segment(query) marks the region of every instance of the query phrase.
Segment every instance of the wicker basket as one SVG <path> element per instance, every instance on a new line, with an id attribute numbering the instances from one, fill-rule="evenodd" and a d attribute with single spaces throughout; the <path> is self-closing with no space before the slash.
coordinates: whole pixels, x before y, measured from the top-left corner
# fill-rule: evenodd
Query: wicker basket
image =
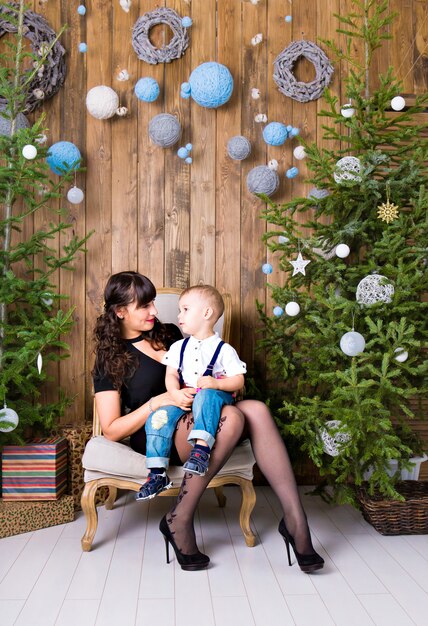
<path id="1" fill-rule="evenodd" d="M 364 486 L 357 489 L 357 497 L 360 503 L 364 519 L 370 523 L 380 534 L 387 535 L 423 534 L 428 534 L 428 483 L 410 480 L 397 483 L 396 488 L 399 493 L 405 497 L 405 501 L 389 500 L 382 499 L 384 496 L 376 495 L 372 496 L 368 494 L 367 490 Z"/>

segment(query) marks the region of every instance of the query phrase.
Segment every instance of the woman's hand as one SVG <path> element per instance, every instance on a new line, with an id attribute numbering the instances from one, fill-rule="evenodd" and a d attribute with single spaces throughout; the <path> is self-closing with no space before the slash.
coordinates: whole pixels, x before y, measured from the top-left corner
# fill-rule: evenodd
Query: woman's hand
<path id="1" fill-rule="evenodd" d="M 169 396 L 173 401 L 166 403 L 174 405 L 184 410 L 189 410 L 194 400 L 194 397 L 196 393 L 196 388 L 188 388 L 186 387 L 184 388 L 170 391 L 164 394 Z"/>

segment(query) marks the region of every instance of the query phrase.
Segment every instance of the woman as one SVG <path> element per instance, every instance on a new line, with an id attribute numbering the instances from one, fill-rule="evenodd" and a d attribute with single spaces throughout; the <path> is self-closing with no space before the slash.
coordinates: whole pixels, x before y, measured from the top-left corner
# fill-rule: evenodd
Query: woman
<path id="1" fill-rule="evenodd" d="M 133 449 L 145 454 L 145 423 L 150 413 L 161 406 L 175 403 L 165 389 L 165 366 L 161 364 L 162 357 L 171 344 L 181 336 L 177 327 L 160 323 L 156 318 L 157 312 L 155 305 L 156 289 L 148 278 L 136 272 L 128 271 L 112 275 L 105 288 L 103 313 L 97 320 L 94 334 L 96 359 L 93 373 L 96 404 L 103 433 L 106 438 L 117 441 L 129 436 Z M 286 544 L 289 564 L 291 565 L 289 547 L 291 543 L 301 569 L 308 573 L 323 567 L 324 560 L 314 551 L 305 514 L 302 507 L 293 472 L 285 446 L 267 407 L 263 403 L 253 400 L 242 400 L 235 405 L 223 407 L 215 446 L 211 455 L 208 473 L 202 477 L 186 473 L 175 506 L 161 521 L 160 530 L 164 536 L 167 551 L 170 543 L 182 568 L 188 570 L 202 569 L 208 565 L 209 558 L 197 549 L 193 520 L 197 505 L 207 485 L 227 460 L 240 439 L 249 437 L 258 466 L 279 498 L 284 514 L 278 529 Z M 189 456 L 188 431 L 191 427 L 191 415 L 187 413 L 178 424 L 171 453 L 171 464 L 182 464 Z M 193 400 L 183 397 L 182 409 L 188 411 Z"/>

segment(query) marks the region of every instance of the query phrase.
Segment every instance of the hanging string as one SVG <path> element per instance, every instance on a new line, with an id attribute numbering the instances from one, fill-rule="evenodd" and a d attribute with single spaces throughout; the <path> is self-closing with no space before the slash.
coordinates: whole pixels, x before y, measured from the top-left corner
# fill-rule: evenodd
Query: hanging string
<path id="1" fill-rule="evenodd" d="M 355 314 L 353 310 L 352 312 L 352 331 L 354 331 L 355 321 Z"/>

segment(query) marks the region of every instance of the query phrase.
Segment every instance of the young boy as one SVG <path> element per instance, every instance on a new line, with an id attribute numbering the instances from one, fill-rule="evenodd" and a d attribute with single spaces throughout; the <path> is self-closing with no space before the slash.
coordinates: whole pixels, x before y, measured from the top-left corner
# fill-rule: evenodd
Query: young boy
<path id="1" fill-rule="evenodd" d="M 162 362 L 167 365 L 165 384 L 168 391 L 176 402 L 178 406 L 164 406 L 150 414 L 145 426 L 147 438 L 146 457 L 147 466 L 150 470 L 149 477 L 136 496 L 136 500 L 144 500 L 152 498 L 162 491 L 173 486 L 166 473 L 169 463 L 169 456 L 176 424 L 186 411 L 181 408 L 184 399 L 194 398 L 191 408 L 195 425 L 187 438 L 194 446 L 190 455 L 183 467 L 185 471 L 202 476 L 207 473 L 211 449 L 214 443 L 222 407 L 233 403 L 233 393 L 243 388 L 246 365 L 239 358 L 234 348 L 221 340 L 213 329 L 215 324 L 224 312 L 224 303 L 220 294 L 214 287 L 207 285 L 189 287 L 180 295 L 178 321 L 182 332 L 191 336 L 173 343 Z"/>

